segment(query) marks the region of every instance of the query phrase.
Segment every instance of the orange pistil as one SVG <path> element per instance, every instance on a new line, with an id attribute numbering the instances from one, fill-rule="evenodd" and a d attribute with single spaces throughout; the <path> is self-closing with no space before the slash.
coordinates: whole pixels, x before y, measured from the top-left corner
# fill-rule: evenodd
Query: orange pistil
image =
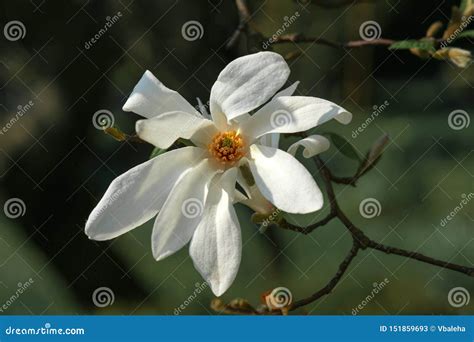
<path id="1" fill-rule="evenodd" d="M 244 154 L 243 150 L 244 146 L 244 142 L 241 136 L 238 132 L 234 131 L 229 131 L 225 132 L 219 133 L 213 137 L 212 142 L 208 146 L 209 151 L 216 159 L 222 163 L 227 164 L 232 164 L 240 160 Z"/>

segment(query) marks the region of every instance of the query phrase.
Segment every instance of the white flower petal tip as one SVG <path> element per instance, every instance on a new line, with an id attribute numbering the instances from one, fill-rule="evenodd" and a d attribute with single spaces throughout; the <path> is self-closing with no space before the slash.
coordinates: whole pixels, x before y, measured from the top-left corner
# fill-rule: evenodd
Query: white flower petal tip
<path id="1" fill-rule="evenodd" d="M 211 113 L 213 117 L 225 113 L 228 121 L 234 119 L 243 114 L 247 113 L 268 101 L 285 83 L 290 73 L 290 69 L 282 56 L 276 53 L 270 52 L 260 52 L 258 53 L 249 55 L 238 58 L 227 65 L 219 75 L 211 90 L 210 101 Z"/>
<path id="2" fill-rule="evenodd" d="M 288 148 L 287 152 L 294 156 L 296 154 L 298 147 L 302 146 L 304 148 L 303 153 L 304 158 L 312 158 L 312 157 L 328 150 L 330 146 L 329 140 L 323 136 L 319 135 L 312 135 L 300 140 L 293 144 Z"/>
<path id="3" fill-rule="evenodd" d="M 173 112 L 168 112 L 157 116 L 150 119 L 140 120 L 136 122 L 136 131 L 138 136 L 142 139 L 160 148 L 168 148 L 179 138 L 183 138 L 188 139 L 199 132 L 202 128 L 213 123 L 205 118 L 195 116 L 185 112 L 175 111 Z"/>
<path id="4" fill-rule="evenodd" d="M 217 175 L 213 180 L 209 189 L 209 193 L 204 210 L 202 220 L 196 230 L 190 244 L 190 253 L 195 267 L 201 275 L 210 286 L 212 291 L 216 296 L 220 296 L 227 291 L 236 277 L 240 264 L 241 258 L 242 242 L 239 222 L 233 206 L 232 199 L 234 191 L 237 174 L 237 168 L 227 170 L 221 175 Z"/>
<path id="5" fill-rule="evenodd" d="M 171 111 L 183 111 L 195 115 L 199 115 L 195 108 L 178 93 L 168 88 L 155 77 L 151 72 L 147 70 L 137 84 L 124 105 L 122 109 L 128 112 L 134 112 L 144 117 L 149 118 Z"/>
<path id="6" fill-rule="evenodd" d="M 320 125 L 334 118 L 341 123 L 348 124 L 352 118 L 352 114 L 343 108 L 329 101 L 320 98 L 299 96 L 282 96 L 275 98 L 262 108 L 249 119 L 242 123 L 242 130 L 251 138 L 256 139 L 266 134 L 273 133 L 292 133 L 305 131 L 312 128 Z"/>
<path id="7" fill-rule="evenodd" d="M 296 90 L 300 82 L 299 81 L 295 81 L 293 84 L 277 93 L 274 98 L 278 97 L 287 96 L 292 96 Z"/>
<path id="8" fill-rule="evenodd" d="M 352 113 L 349 112 L 344 110 L 343 112 L 335 116 L 334 119 L 341 123 L 342 124 L 346 125 L 350 123 L 351 122 L 353 117 Z"/>
<path id="9" fill-rule="evenodd" d="M 289 153 L 271 147 L 253 144 L 250 148 L 251 159 L 249 159 L 249 165 L 256 183 L 262 194 L 266 198 L 278 208 L 289 213 L 304 214 L 314 212 L 320 210 L 323 205 L 323 196 L 321 192 L 313 178 L 306 168 Z"/>
<path id="10" fill-rule="evenodd" d="M 155 260 L 161 260 L 174 253 L 186 245 L 191 239 L 197 226 L 203 219 L 204 204 L 206 201 L 207 191 L 212 178 L 219 171 L 213 167 L 210 159 L 205 159 L 181 177 L 172 189 L 168 197 L 162 207 L 155 221 L 152 234 L 152 249 Z"/>
<path id="11" fill-rule="evenodd" d="M 121 235 L 143 224 L 154 217 L 161 208 L 172 188 L 181 175 L 189 169 L 203 157 L 205 151 L 196 147 L 187 147 L 162 154 L 146 162 L 136 166 L 118 177 L 111 183 L 104 195 L 90 215 L 86 223 L 85 232 L 90 239 L 100 241 L 109 240 Z"/>

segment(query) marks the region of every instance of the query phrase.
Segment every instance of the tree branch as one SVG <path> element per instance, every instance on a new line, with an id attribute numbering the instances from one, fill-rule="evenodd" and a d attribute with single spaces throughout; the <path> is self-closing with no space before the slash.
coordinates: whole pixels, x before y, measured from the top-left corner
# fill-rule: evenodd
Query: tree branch
<path id="1" fill-rule="evenodd" d="M 358 48 L 368 46 L 389 46 L 393 44 L 396 40 L 382 38 L 370 40 L 360 40 L 345 42 L 338 42 L 322 38 L 308 37 L 302 34 L 298 33 L 294 33 L 292 34 L 287 34 L 279 36 L 275 39 L 272 40 L 271 44 L 294 43 L 310 43 L 328 46 L 338 49 L 353 48 Z"/>
<path id="2" fill-rule="evenodd" d="M 331 280 L 322 288 L 310 296 L 306 298 L 297 301 L 292 304 L 287 309 L 291 311 L 311 303 L 326 295 L 330 294 L 337 285 L 342 278 L 344 274 L 347 270 L 349 266 L 352 261 L 356 256 L 361 247 L 356 240 L 353 240 L 353 245 L 351 249 L 348 254 L 339 266 L 338 270 Z"/>

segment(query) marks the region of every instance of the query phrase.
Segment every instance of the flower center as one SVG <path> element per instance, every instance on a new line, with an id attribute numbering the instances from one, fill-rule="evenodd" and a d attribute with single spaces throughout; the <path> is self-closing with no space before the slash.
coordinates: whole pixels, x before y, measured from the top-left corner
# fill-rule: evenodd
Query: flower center
<path id="1" fill-rule="evenodd" d="M 244 149 L 244 143 L 243 139 L 239 133 L 233 130 L 232 131 L 222 132 L 217 134 L 213 137 L 212 142 L 207 146 L 210 152 L 219 162 L 227 164 L 231 164 L 236 162 L 241 159 L 244 154 L 243 147 Z"/>

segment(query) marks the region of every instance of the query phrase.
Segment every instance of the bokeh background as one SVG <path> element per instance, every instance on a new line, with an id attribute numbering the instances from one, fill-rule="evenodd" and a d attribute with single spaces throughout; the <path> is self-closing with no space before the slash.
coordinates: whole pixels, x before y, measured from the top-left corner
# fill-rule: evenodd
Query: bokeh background
<path id="1" fill-rule="evenodd" d="M 240 22 L 234 1 L 180 0 L 60 1 L 20 0 L 1 3 L 0 24 L 19 19 L 27 30 L 24 38 L 14 42 L 0 37 L 0 124 L 4 126 L 31 100 L 34 105 L 0 137 L 0 205 L 15 197 L 25 202 L 24 215 L 14 219 L 0 214 L 0 305 L 6 303 L 20 285 L 32 279 L 33 283 L 1 314 L 174 314 L 176 308 L 187 302 L 181 314 L 214 314 L 209 305 L 214 295 L 207 289 L 188 301 L 202 281 L 185 249 L 158 264 L 152 258 L 150 242 L 152 222 L 110 242 L 89 241 L 83 232 L 85 220 L 113 178 L 149 157 L 152 146 L 117 142 L 93 126 L 93 113 L 105 109 L 113 113 L 117 127 L 132 134 L 138 116 L 120 109 L 146 68 L 195 105 L 197 96 L 206 102 L 211 87 L 220 70 L 231 60 L 262 48 L 257 38 L 243 36 L 231 50 L 225 46 Z M 462 201 L 462 195 L 474 192 L 473 125 L 457 131 L 449 127 L 448 116 L 454 109 L 473 113 L 473 68 L 459 69 L 445 61 L 423 60 L 405 51 L 389 51 L 385 46 L 343 50 L 319 45 L 290 43 L 275 46 L 273 50 L 291 58 L 291 81 L 301 80 L 297 94 L 327 98 L 353 111 L 355 120 L 348 127 L 329 122 L 315 131 L 337 133 L 349 140 L 362 155 L 381 134 L 388 133 L 392 139 L 380 163 L 354 187 L 339 185 L 335 187 L 342 208 L 372 239 L 465 265 L 474 265 L 474 203 L 467 204 L 445 228 L 439 222 Z M 244 242 L 243 259 L 237 279 L 222 299 L 228 301 L 241 296 L 257 306 L 263 292 L 282 285 L 290 289 L 297 300 L 318 290 L 332 277 L 352 241 L 340 223 L 334 222 L 308 236 L 272 228 L 262 235 L 250 221 L 250 210 L 238 207 Z M 457 309 L 449 304 L 448 291 L 459 286 L 474 294 L 474 278 L 414 261 L 369 250 L 361 253 L 333 293 L 308 306 L 301 314 L 350 314 L 372 290 L 375 282 L 390 281 L 358 314 L 473 314 L 474 299 Z M 339 41 L 359 40 L 359 26 L 372 19 L 380 25 L 384 39 L 420 38 L 434 20 L 448 21 L 454 1 L 415 1 L 373 0 L 329 8 L 306 2 L 249 0 L 253 26 L 269 37 L 296 11 L 300 17 L 286 30 Z M 358 165 L 333 147 L 322 156 L 339 176 L 350 176 Z M 360 216 L 359 203 L 370 196 L 381 202 L 381 214 L 371 220 Z M 108 287 L 114 294 L 114 303 L 101 309 L 93 304 L 92 295 L 98 287 Z M 182 26 L 192 19 L 203 25 L 202 38 L 190 42 L 182 37 Z M 355 140 L 351 133 L 385 100 L 390 104 Z M 84 46 L 118 11 L 123 15 L 89 49 Z M 309 217 L 296 219 L 308 222 L 324 215 L 325 211 Z M 463 40 L 464 48 L 472 48 L 472 40 Z"/>

